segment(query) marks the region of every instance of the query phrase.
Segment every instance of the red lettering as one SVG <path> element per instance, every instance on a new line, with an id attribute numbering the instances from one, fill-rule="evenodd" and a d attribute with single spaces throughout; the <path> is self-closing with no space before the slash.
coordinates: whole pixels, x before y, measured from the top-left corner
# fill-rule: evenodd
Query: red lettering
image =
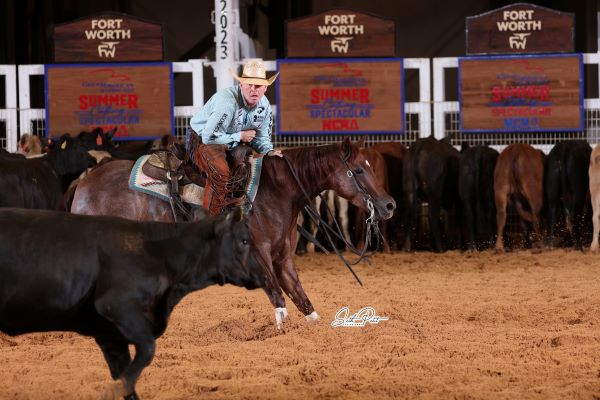
<path id="1" fill-rule="evenodd" d="M 493 87 L 492 88 L 492 102 L 499 102 L 501 99 L 502 98 L 500 94 L 501 89 L 499 86 L 495 86 Z"/>
<path id="2" fill-rule="evenodd" d="M 138 94 L 117 94 L 115 95 L 79 95 L 79 109 L 84 110 L 98 105 L 122 107 L 126 107 L 130 109 L 138 109 Z"/>
<path id="3" fill-rule="evenodd" d="M 80 95 L 79 98 L 79 109 L 82 110 L 86 110 L 88 107 L 87 98 L 88 97 L 84 95 Z"/>
<path id="4" fill-rule="evenodd" d="M 359 126 L 356 119 L 323 119 L 322 122 L 322 130 L 330 131 L 349 130 L 358 130 Z"/>
<path id="5" fill-rule="evenodd" d="M 138 107 L 137 103 L 138 99 L 138 95 L 136 94 L 129 94 L 128 97 L 128 108 L 132 108 L 137 109 Z"/>
<path id="6" fill-rule="evenodd" d="M 369 89 L 367 88 L 361 88 L 360 90 L 359 88 L 359 93 L 360 103 L 369 103 Z"/>
<path id="7" fill-rule="evenodd" d="M 369 103 L 369 88 L 357 88 L 335 89 L 323 89 L 315 88 L 310 91 L 310 104 L 319 104 L 320 102 L 332 99 L 341 101 L 352 102 Z"/>
<path id="8" fill-rule="evenodd" d="M 550 87 L 547 85 L 526 85 L 524 86 L 493 86 L 491 98 L 492 102 L 499 102 L 506 99 L 517 98 L 522 98 L 533 99 L 541 101 L 550 101 Z"/>
<path id="9" fill-rule="evenodd" d="M 311 93 L 311 104 L 318 104 L 319 102 L 319 89 L 312 89 L 310 93 Z"/>

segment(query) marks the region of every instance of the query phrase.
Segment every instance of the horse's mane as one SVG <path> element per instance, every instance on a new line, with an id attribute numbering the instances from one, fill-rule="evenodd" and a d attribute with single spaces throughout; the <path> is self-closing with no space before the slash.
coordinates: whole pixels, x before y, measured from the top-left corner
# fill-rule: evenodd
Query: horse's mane
<path id="1" fill-rule="evenodd" d="M 284 150 L 284 154 L 291 162 L 294 166 L 299 178 L 303 183 L 320 182 L 327 178 L 335 168 L 339 165 L 342 156 L 352 161 L 358 153 L 358 147 L 353 145 L 348 146 L 349 153 L 342 155 L 342 146 L 340 143 L 317 146 L 296 148 Z"/>

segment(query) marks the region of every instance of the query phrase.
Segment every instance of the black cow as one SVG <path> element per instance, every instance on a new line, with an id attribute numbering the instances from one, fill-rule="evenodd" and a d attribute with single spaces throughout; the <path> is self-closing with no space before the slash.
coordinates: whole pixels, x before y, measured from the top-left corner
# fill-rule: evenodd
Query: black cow
<path id="1" fill-rule="evenodd" d="M 252 289 L 266 286 L 263 271 L 252 255 L 249 231 L 239 212 L 191 223 L 138 222 L 112 217 L 93 217 L 43 210 L 0 209 L 0 331 L 10 335 L 49 331 L 72 331 L 94 338 L 103 353 L 115 382 L 108 387 L 107 396 L 137 398 L 135 384 L 142 371 L 153 359 L 156 339 L 164 333 L 170 314 L 177 303 L 187 294 L 214 284 L 222 285 L 227 283 Z M 135 357 L 131 361 L 128 344 L 135 345 Z"/>
<path id="2" fill-rule="evenodd" d="M 463 233 L 467 249 L 472 251 L 480 248 L 493 246 L 496 227 L 496 212 L 494 200 L 494 171 L 499 152 L 486 146 L 463 147 L 459 164 L 458 190 L 461 203 L 461 209 Z"/>
<path id="3" fill-rule="evenodd" d="M 429 230 L 433 251 L 440 252 L 444 250 L 442 243 L 442 236 L 440 224 L 440 215 L 441 209 L 451 210 L 458 207 L 458 193 L 457 188 L 460 153 L 446 140 L 437 140 L 432 137 L 417 140 L 409 149 L 403 161 L 403 184 L 405 200 L 405 214 L 406 234 L 403 248 L 405 252 L 411 250 L 411 239 L 418 221 L 420 201 L 429 202 Z"/>
<path id="4" fill-rule="evenodd" d="M 0 207 L 13 207 L 39 209 L 64 210 L 63 199 L 63 194 L 67 189 L 70 183 L 89 167 L 95 165 L 95 159 L 80 145 L 79 141 L 65 134 L 54 144 L 48 154 L 38 158 L 27 159 L 20 155 L 8 156 L 0 156 Z"/>
<path id="5" fill-rule="evenodd" d="M 556 242 L 555 231 L 561 219 L 566 225 L 566 239 L 574 242 L 576 249 L 582 250 L 582 239 L 584 228 L 584 213 L 586 206 L 589 202 L 589 175 L 588 171 L 592 149 L 588 142 L 584 140 L 568 140 L 556 144 L 550 152 L 546 160 L 544 179 L 544 185 L 548 219 L 548 244 L 553 247 Z"/>
<path id="6" fill-rule="evenodd" d="M 403 169 L 403 160 L 408 150 L 406 146 L 397 142 L 384 142 L 373 145 L 371 148 L 378 151 L 384 157 L 387 168 L 389 190 L 388 192 L 396 202 L 397 208 L 399 210 L 404 200 L 403 195 L 402 179 Z M 393 216 L 388 221 L 388 231 L 391 250 L 398 250 L 401 246 L 404 227 L 402 219 L 404 216 L 399 212 L 395 212 Z"/>

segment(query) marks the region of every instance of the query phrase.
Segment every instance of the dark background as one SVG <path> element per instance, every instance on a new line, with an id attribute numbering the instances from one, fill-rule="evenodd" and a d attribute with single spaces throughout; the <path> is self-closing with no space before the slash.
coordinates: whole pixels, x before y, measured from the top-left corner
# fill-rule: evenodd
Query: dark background
<path id="1" fill-rule="evenodd" d="M 307 16 L 334 8 L 350 9 L 396 20 L 396 55 L 400 57 L 427 57 L 460 56 L 465 54 L 465 18 L 518 2 L 497 0 L 467 0 L 459 1 L 437 0 L 342 0 L 239 0 L 240 26 L 253 40 L 257 50 L 257 56 L 269 60 L 285 57 L 285 20 Z M 71 0 L 0 0 L 0 64 L 39 64 L 52 62 L 52 39 L 50 35 L 52 26 L 103 11 L 117 11 L 160 23 L 164 25 L 165 61 L 182 61 L 199 58 L 215 59 L 214 30 L 210 17 L 215 0 L 95 0 L 91 1 Z M 597 16 L 600 0 L 551 0 L 547 1 L 531 1 L 530 3 L 575 14 L 575 48 L 577 52 L 597 52 Z M 191 105 L 191 92 L 184 89 L 191 86 L 191 78 L 182 76 L 175 79 L 176 105 Z M 597 71 L 586 71 L 586 96 L 597 96 Z M 407 101 L 414 101 L 415 80 L 409 73 L 406 77 Z M 32 93 L 33 108 L 43 108 L 43 96 Z M 214 91 L 214 79 L 207 80 L 205 99 Z M 207 67 L 206 76 L 212 78 L 212 70 Z"/>

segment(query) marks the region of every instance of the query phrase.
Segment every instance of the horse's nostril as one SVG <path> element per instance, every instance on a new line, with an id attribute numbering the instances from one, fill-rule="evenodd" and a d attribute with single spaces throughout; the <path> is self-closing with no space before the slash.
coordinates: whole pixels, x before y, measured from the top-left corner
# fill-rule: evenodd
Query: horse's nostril
<path id="1" fill-rule="evenodd" d="M 388 203 L 386 207 L 388 211 L 393 211 L 395 208 L 396 207 L 394 203 L 390 202 L 391 203 Z"/>

